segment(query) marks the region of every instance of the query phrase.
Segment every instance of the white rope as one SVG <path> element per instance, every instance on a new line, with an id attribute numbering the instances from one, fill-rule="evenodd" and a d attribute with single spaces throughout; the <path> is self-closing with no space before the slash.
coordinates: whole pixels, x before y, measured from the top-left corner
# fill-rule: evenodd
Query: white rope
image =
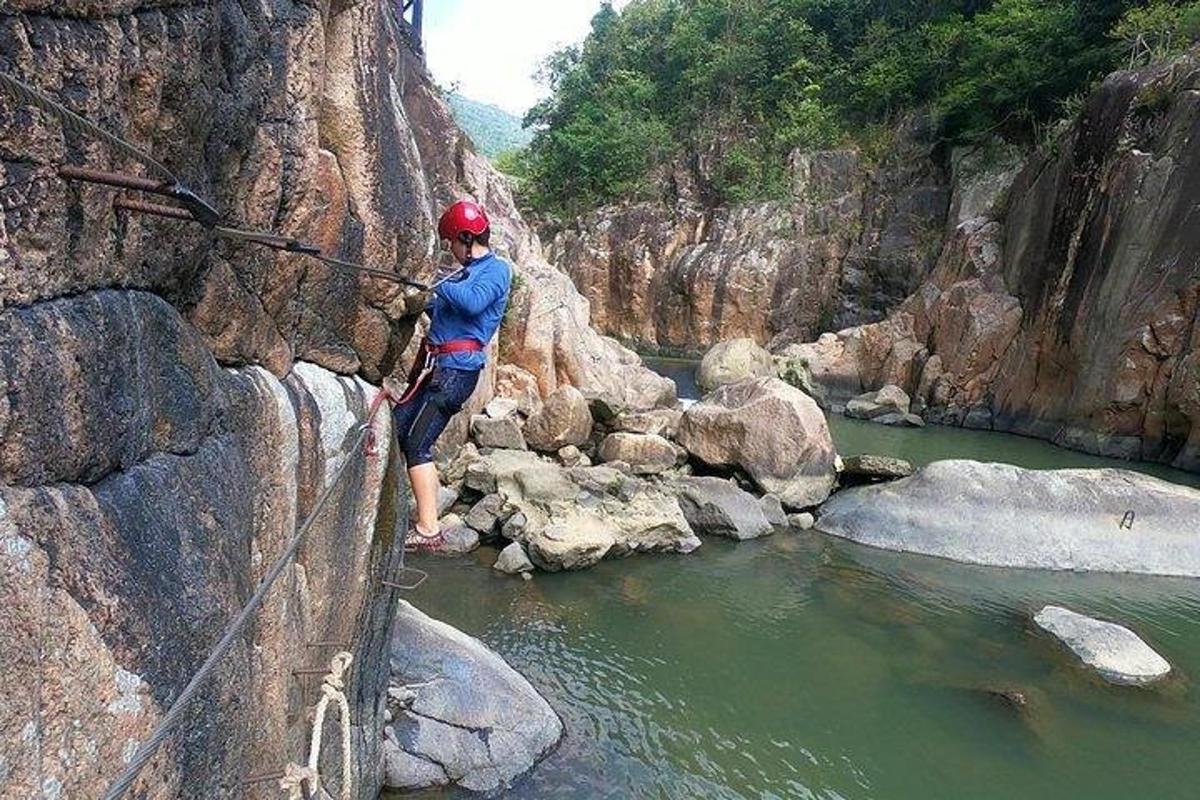
<path id="1" fill-rule="evenodd" d="M 351 727 L 349 703 L 346 696 L 344 675 L 353 659 L 349 652 L 340 652 L 331 659 L 330 671 L 322 681 L 322 696 L 316 707 L 307 766 L 303 767 L 289 763 L 279 784 L 281 789 L 288 791 L 289 800 L 303 800 L 302 785 L 307 781 L 313 796 L 319 795 L 320 787 L 319 763 L 325 717 L 329 704 L 336 700 L 341 718 L 342 778 L 340 800 L 351 800 Z"/>

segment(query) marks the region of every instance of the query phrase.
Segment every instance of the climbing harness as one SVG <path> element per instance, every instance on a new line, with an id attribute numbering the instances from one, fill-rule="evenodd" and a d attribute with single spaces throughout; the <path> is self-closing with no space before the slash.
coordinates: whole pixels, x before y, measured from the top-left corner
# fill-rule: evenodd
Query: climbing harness
<path id="1" fill-rule="evenodd" d="M 427 383 L 433 374 L 438 356 L 464 352 L 481 352 L 484 346 L 474 339 L 460 339 L 434 344 L 425 336 L 420 344 L 408 376 L 408 385 L 403 395 L 395 401 L 397 405 L 404 405 L 410 402 Z"/>

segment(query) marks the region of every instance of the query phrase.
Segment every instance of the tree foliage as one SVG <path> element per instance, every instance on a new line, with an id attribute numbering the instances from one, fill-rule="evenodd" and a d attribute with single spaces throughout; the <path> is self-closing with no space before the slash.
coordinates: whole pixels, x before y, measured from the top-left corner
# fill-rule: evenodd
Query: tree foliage
<path id="1" fill-rule="evenodd" d="M 783 191 L 786 155 L 796 148 L 825 148 L 849 141 L 916 109 L 929 110 L 949 143 L 1002 134 L 1012 139 L 1031 138 L 1040 124 L 1060 113 L 1064 102 L 1122 61 L 1122 45 L 1140 37 L 1162 53 L 1193 40 L 1200 25 L 1200 3 L 1157 0 L 634 0 L 620 14 L 605 3 L 592 21 L 591 33 L 581 44 L 561 50 L 546 61 L 540 74 L 551 95 L 528 113 L 524 122 L 536 131 L 531 145 L 520 161 L 528 203 L 539 209 L 569 213 L 602 203 L 654 195 L 670 170 L 699 165 L 715 201 L 739 201 Z"/>

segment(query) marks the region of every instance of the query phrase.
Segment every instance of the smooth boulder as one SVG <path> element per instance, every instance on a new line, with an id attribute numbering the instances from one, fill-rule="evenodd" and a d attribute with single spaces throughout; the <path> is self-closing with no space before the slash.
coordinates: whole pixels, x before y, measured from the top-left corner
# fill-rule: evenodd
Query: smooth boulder
<path id="1" fill-rule="evenodd" d="M 884 484 L 852 488 L 839 492 L 821 508 L 817 528 L 827 533 L 884 549 L 931 555 L 967 563 L 995 566 L 1200 577 L 1200 491 L 1130 471 L 1113 469 L 1029 470 L 1009 465 L 949 459 L 929 464 L 907 478 Z"/>
<path id="2" fill-rule="evenodd" d="M 1171 671 L 1171 665 L 1134 632 L 1118 624 L 1095 619 L 1059 606 L 1045 606 L 1033 618 L 1038 627 L 1054 636 L 1075 654 L 1084 664 L 1093 669 L 1105 680 L 1112 684 L 1142 686 L 1165 678 Z"/>
<path id="3" fill-rule="evenodd" d="M 777 378 L 761 378 L 722 386 L 686 411 L 680 423 L 677 440 L 692 456 L 709 465 L 741 468 L 762 489 L 777 496 L 790 510 L 818 505 L 829 496 L 836 479 L 836 454 L 825 416 L 811 397 Z"/>
<path id="4" fill-rule="evenodd" d="M 385 729 L 385 786 L 405 790 L 452 784 L 471 791 L 493 793 L 506 789 L 552 750 L 563 735 L 563 725 L 551 707 L 521 675 L 478 640 L 428 616 L 401 599 L 398 604 L 392 635 L 391 673 L 393 683 L 406 688 L 404 698 L 393 710 L 394 721 Z"/>
<path id="5" fill-rule="evenodd" d="M 741 338 L 721 342 L 709 349 L 702 359 L 696 374 L 697 385 L 705 392 L 710 392 L 724 385 L 750 379 L 772 376 L 776 374 L 775 363 L 770 353 L 760 346 L 753 339 Z"/>

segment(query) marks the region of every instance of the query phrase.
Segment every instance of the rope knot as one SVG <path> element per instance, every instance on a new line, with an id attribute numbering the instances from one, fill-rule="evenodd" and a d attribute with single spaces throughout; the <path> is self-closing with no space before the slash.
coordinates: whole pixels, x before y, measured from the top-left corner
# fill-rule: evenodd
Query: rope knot
<path id="1" fill-rule="evenodd" d="M 289 792 L 289 798 L 296 800 L 302 797 L 302 784 L 306 781 L 314 786 L 319 777 L 316 770 L 306 766 L 301 766 L 289 762 L 285 767 L 285 774 L 279 781 L 279 789 Z"/>

